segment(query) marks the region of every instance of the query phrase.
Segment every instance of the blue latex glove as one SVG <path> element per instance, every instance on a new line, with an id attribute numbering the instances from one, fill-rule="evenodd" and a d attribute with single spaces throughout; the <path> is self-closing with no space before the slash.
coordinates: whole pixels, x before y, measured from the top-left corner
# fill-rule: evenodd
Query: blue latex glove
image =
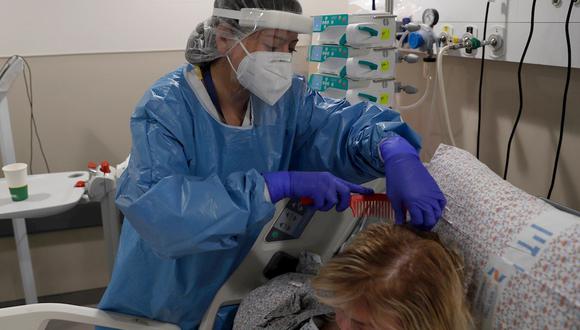
<path id="1" fill-rule="evenodd" d="M 311 198 L 314 202 L 314 208 L 321 211 L 328 211 L 335 206 L 337 211 L 342 212 L 350 206 L 351 193 L 366 194 L 372 194 L 373 190 L 347 182 L 327 172 L 275 172 L 263 174 L 269 191 L 272 202 L 275 203 L 285 198 Z"/>
<path id="2" fill-rule="evenodd" d="M 421 162 L 417 150 L 403 138 L 399 136 L 395 136 L 380 143 L 380 151 L 384 161 L 387 184 L 387 194 L 392 203 L 396 216 L 396 224 L 404 224 L 406 211 L 410 213 L 412 226 L 421 230 L 431 230 L 437 223 L 441 216 L 446 204 L 446 200 L 444 195 L 433 178 Z"/>

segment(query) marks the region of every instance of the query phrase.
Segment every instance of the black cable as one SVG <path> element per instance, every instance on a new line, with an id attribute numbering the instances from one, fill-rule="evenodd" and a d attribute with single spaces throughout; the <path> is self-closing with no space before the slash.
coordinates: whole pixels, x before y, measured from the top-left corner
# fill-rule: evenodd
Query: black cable
<path id="1" fill-rule="evenodd" d="M 29 142 L 30 142 L 29 147 L 30 154 L 29 163 L 30 174 L 34 174 L 32 165 L 33 161 L 33 127 L 32 120 L 30 120 L 29 125 L 29 133 L 30 131 Z M 32 79 L 29 80 L 27 77 L 27 71 L 23 70 L 24 81 L 26 89 L 26 93 L 28 98 L 30 109 L 34 108 L 33 107 L 33 100 L 32 89 L 30 85 L 29 87 L 29 81 L 32 82 Z M 32 109 L 31 112 L 33 112 Z M 30 70 L 29 73 L 30 75 Z"/>
<path id="2" fill-rule="evenodd" d="M 570 20 L 573 7 L 575 2 L 574 0 L 570 0 L 570 5 L 567 16 L 565 26 L 565 30 L 567 45 L 567 53 L 568 57 L 567 70 L 567 75 L 565 87 L 564 92 L 562 109 L 560 131 L 559 138 L 553 171 L 550 188 L 547 197 L 549 199 L 551 198 L 555 184 L 557 174 L 560 155 L 563 141 L 563 137 L 565 125 L 565 119 L 566 115 L 568 94 L 571 76 L 571 65 L 572 67 L 571 58 L 571 52 L 570 29 L 569 31 L 570 24 Z"/>
<path id="3" fill-rule="evenodd" d="M 38 131 L 36 120 L 34 114 L 33 90 L 32 79 L 32 75 L 31 68 L 28 62 L 25 58 L 20 56 L 24 62 L 27 70 L 24 71 L 24 78 L 26 90 L 27 95 L 30 107 L 30 163 L 29 163 L 31 173 L 32 175 L 33 147 L 33 134 L 36 136 L 45 165 L 48 173 L 51 173 L 50 169 Z"/>
<path id="4" fill-rule="evenodd" d="M 506 160 L 503 179 L 505 180 L 507 179 L 509 167 L 511 148 L 516 131 L 523 112 L 523 101 L 522 78 L 522 74 L 523 64 L 534 33 L 535 14 L 536 4 L 537 0 L 533 0 L 532 4 L 531 15 L 531 19 L 530 30 L 526 45 L 523 52 L 521 59 L 519 63 L 518 72 L 519 103 L 519 108 L 516 120 L 513 127 L 509 140 L 508 145 L 506 156 Z"/>
<path id="5" fill-rule="evenodd" d="M 480 75 L 479 88 L 479 101 L 478 114 L 477 137 L 477 145 L 476 156 L 479 160 L 480 158 L 481 130 L 482 114 L 483 109 L 482 104 L 483 84 L 484 78 L 485 52 L 486 48 L 485 45 L 482 49 L 482 54 Z M 484 22 L 484 26 L 483 39 L 481 39 L 485 41 L 487 37 L 487 29 L 489 13 L 490 6 L 490 2 L 488 0 L 486 7 Z"/>
<path id="6" fill-rule="evenodd" d="M 374 0 L 372 2 L 372 9 L 373 11 L 376 10 L 376 1 Z"/>

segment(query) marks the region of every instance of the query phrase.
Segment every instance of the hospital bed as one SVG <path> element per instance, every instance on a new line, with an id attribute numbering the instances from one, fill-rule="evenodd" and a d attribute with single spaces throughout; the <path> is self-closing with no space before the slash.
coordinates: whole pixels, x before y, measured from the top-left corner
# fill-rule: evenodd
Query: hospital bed
<path id="1" fill-rule="evenodd" d="M 559 209 L 510 185 L 465 151 L 442 145 L 428 167 L 450 202 L 443 218 L 436 230 L 445 243 L 458 249 L 465 258 L 466 290 L 478 327 L 484 329 L 573 329 L 578 326 L 580 311 L 580 276 L 577 268 L 580 249 L 580 219 L 577 214 Z M 291 202 L 280 203 L 273 219 L 264 229 L 249 255 L 221 288 L 205 315 L 200 330 L 211 330 L 221 307 L 238 304 L 247 293 L 266 282 L 263 270 L 276 252 L 282 251 L 295 256 L 305 250 L 317 253 L 326 261 L 354 234 L 358 232 L 366 219 L 354 219 L 348 211 L 342 214 L 331 212 L 314 214 Z M 179 329 L 175 326 L 83 307 L 53 304 L 39 304 L 0 309 L 0 329 L 44 329 L 48 320 L 53 319 L 105 326 L 121 329 Z M 377 180 L 369 185 L 379 191 L 383 189 L 385 181 Z"/>
<path id="2" fill-rule="evenodd" d="M 239 303 L 243 297 L 253 289 L 267 282 L 261 272 L 276 252 L 283 251 L 292 255 L 296 255 L 305 250 L 319 254 L 326 260 L 334 254 L 357 227 L 357 221 L 347 212 L 343 214 L 332 212 L 315 214 L 304 209 L 291 202 L 287 201 L 279 204 L 272 221 L 265 227 L 251 252 L 218 293 L 211 306 L 208 310 L 200 329 L 212 329 L 217 312 L 220 307 Z M 35 330 L 44 329 L 50 320 L 56 320 L 103 326 L 125 330 L 141 329 L 150 330 L 160 330 L 179 329 L 173 325 L 159 323 L 135 317 L 102 311 L 92 308 L 58 304 L 36 304 L 0 309 L 0 329 L 10 329 Z M 383 181 L 374 184 L 384 185 Z M 296 239 L 291 239 L 293 236 L 300 236 Z"/>

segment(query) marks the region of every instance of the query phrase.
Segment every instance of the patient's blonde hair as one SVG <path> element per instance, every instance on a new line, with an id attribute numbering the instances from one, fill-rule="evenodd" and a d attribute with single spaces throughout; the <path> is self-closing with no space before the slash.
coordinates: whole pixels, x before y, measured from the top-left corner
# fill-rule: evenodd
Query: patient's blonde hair
<path id="1" fill-rule="evenodd" d="M 349 247 L 322 267 L 320 274 L 312 281 L 321 302 L 335 308 L 346 311 L 351 310 L 356 306 L 368 306 L 371 324 L 377 329 L 385 328 L 389 319 L 394 316 L 397 322 L 394 328 L 408 330 L 464 330 L 473 328 L 472 321 L 464 293 L 462 264 L 457 255 L 447 250 L 436 238 L 433 234 L 420 234 L 400 226 L 384 225 L 373 225 L 359 235 Z"/>

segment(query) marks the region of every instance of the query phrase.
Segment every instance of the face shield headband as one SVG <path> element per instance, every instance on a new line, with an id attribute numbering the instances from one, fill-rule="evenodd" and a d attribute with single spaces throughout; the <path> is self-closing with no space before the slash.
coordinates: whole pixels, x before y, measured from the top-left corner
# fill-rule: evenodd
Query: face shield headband
<path id="1" fill-rule="evenodd" d="M 213 15 L 214 16 L 238 20 L 240 26 L 256 30 L 261 29 L 274 29 L 285 30 L 298 33 L 299 34 L 312 34 L 312 19 L 306 16 L 282 11 L 256 9 L 254 8 L 244 8 L 239 11 L 220 8 L 214 8 Z"/>

